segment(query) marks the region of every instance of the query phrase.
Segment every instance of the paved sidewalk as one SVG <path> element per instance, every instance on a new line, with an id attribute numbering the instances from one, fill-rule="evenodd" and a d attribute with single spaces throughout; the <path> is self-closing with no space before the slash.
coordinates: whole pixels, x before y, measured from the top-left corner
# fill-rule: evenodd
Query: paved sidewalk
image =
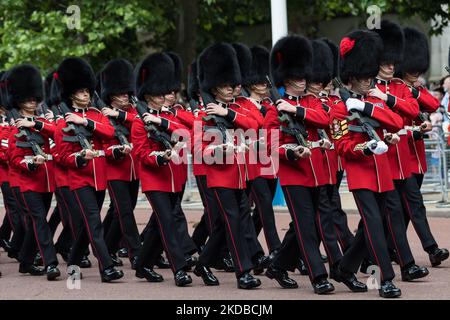
<path id="1" fill-rule="evenodd" d="M 162 283 L 149 283 L 135 278 L 128 261 L 124 261 L 124 268 L 125 276 L 119 283 L 101 284 L 95 259 L 91 256 L 93 267 L 89 269 L 83 269 L 83 277 L 80 290 L 67 290 L 65 275 L 60 281 L 49 282 L 43 277 L 35 277 L 18 274 L 18 263 L 8 258 L 5 253 L 1 252 L 0 261 L 0 270 L 3 274 L 0 280 L 0 299 L 111 299 L 208 299 L 222 300 L 227 299 L 299 299 L 303 300 L 314 299 L 328 300 L 343 299 L 379 299 L 376 289 L 362 294 L 352 294 L 343 285 L 335 283 L 336 290 L 334 294 L 323 296 L 314 295 L 307 277 L 296 274 L 292 276 L 299 282 L 299 289 L 291 290 L 284 290 L 279 287 L 276 282 L 261 275 L 262 284 L 261 288 L 249 291 L 237 290 L 234 273 L 215 272 L 222 284 L 218 287 L 207 287 L 202 284 L 201 280 L 193 275 L 193 284 L 185 288 L 176 288 L 170 270 L 159 270 L 166 280 Z M 402 299 L 450 299 L 450 260 L 438 268 L 430 268 L 430 275 L 423 280 L 416 283 L 402 283 L 397 276 L 396 283 L 403 291 Z M 441 246 L 450 247 L 450 219 L 433 217 L 429 219 L 433 231 Z M 428 266 L 429 262 L 412 227 L 409 231 L 410 243 L 418 264 Z M 284 235 L 289 222 L 289 215 L 284 212 L 277 211 L 276 218 L 280 236 Z M 145 226 L 150 213 L 148 209 L 136 209 L 136 217 L 140 231 Z M 201 214 L 199 210 L 186 210 L 190 233 L 194 223 L 200 219 Z M 358 215 L 349 215 L 349 222 L 352 229 L 356 227 L 358 220 Z M 62 263 L 59 268 L 65 273 L 66 266 Z M 358 275 L 362 281 L 366 281 L 366 275 Z M 264 238 L 260 236 L 261 242 L 265 248 Z M 399 276 L 399 268 L 396 265 L 395 269 Z M 1 212 L 0 219 L 4 218 Z"/>

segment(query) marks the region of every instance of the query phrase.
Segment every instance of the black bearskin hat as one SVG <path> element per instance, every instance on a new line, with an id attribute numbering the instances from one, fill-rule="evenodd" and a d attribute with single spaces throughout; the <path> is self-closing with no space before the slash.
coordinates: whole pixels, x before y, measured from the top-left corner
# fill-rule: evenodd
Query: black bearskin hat
<path id="1" fill-rule="evenodd" d="M 34 66 L 30 64 L 22 64 L 11 69 L 8 73 L 6 83 L 9 107 L 18 107 L 18 103 L 31 98 L 35 98 L 39 104 L 44 98 L 44 90 L 42 78 L 40 71 Z"/>
<path id="2" fill-rule="evenodd" d="M 297 35 L 293 35 L 284 37 L 277 41 L 277 42 L 272 49 L 270 57 L 270 65 L 271 73 L 275 83 L 275 86 L 282 86 L 284 81 L 288 79 L 302 79 L 309 80 L 312 72 L 312 66 L 313 58 L 311 42 L 305 37 Z"/>
<path id="3" fill-rule="evenodd" d="M 171 91 L 173 91 L 177 92 L 181 90 L 181 80 L 183 68 L 183 64 L 181 59 L 179 55 L 173 52 L 167 52 L 167 54 L 172 60 L 174 64 L 174 71 L 172 83 L 170 92 Z"/>
<path id="4" fill-rule="evenodd" d="M 357 30 L 351 32 L 344 37 L 341 41 L 339 49 L 339 76 L 344 83 L 348 83 L 349 79 L 352 77 L 359 79 L 368 78 L 373 78 L 378 74 L 379 70 L 380 61 L 383 49 L 383 44 L 379 35 L 371 31 L 361 30 Z"/>
<path id="5" fill-rule="evenodd" d="M 405 39 L 404 34 L 402 28 L 398 24 L 388 20 L 381 20 L 381 29 L 375 29 L 374 31 L 378 33 L 382 39 L 383 43 L 383 51 L 380 63 L 392 63 L 395 65 L 399 64 L 402 61 L 403 57 L 405 43 Z"/>
<path id="6" fill-rule="evenodd" d="M 155 96 L 164 95 L 172 91 L 172 82 L 175 69 L 173 61 L 167 53 L 154 53 L 149 55 L 142 61 L 140 63 L 137 69 L 137 74 L 135 75 L 136 91 L 137 97 L 142 100 L 144 100 L 144 96 L 147 95 Z"/>
<path id="7" fill-rule="evenodd" d="M 128 61 L 124 59 L 115 59 L 109 61 L 99 73 L 100 81 L 99 85 L 101 94 L 101 98 L 106 104 L 110 104 L 110 96 L 116 94 L 127 93 L 131 95 L 134 94 L 134 79 L 133 68 L 132 64 Z"/>
<path id="8" fill-rule="evenodd" d="M 188 72 L 188 77 L 187 94 L 190 100 L 191 99 L 198 100 L 199 86 L 198 78 L 197 65 L 197 61 L 195 60 L 190 64 Z"/>
<path id="9" fill-rule="evenodd" d="M 53 76 L 52 86 L 51 91 L 52 101 L 57 101 L 61 98 L 67 102 L 70 101 L 70 96 L 80 89 L 88 89 L 92 98 L 96 85 L 96 78 L 93 70 L 90 64 L 82 58 L 76 57 L 71 57 L 63 60 L 57 69 Z"/>
<path id="10" fill-rule="evenodd" d="M 333 59 L 334 59 L 333 54 L 330 48 L 324 41 L 320 40 L 312 40 L 313 54 L 313 70 L 312 74 L 310 78 L 310 82 L 317 83 L 321 83 L 324 85 L 328 84 L 333 78 L 333 70 L 334 66 Z"/>
<path id="11" fill-rule="evenodd" d="M 403 59 L 399 65 L 396 70 L 400 75 L 404 75 L 404 73 L 414 74 L 415 73 L 423 74 L 429 69 L 430 61 L 430 55 L 429 51 L 428 40 L 425 34 L 421 32 L 414 28 L 408 27 L 404 28 L 405 44 L 405 49 Z"/>
<path id="12" fill-rule="evenodd" d="M 250 85 L 267 82 L 266 76 L 270 74 L 269 66 L 269 62 L 270 54 L 267 48 L 260 46 L 255 46 L 251 48 L 252 62 L 249 76 L 247 80 L 249 86 Z"/>
<path id="13" fill-rule="evenodd" d="M 207 92 L 216 87 L 227 84 L 234 86 L 241 84 L 241 75 L 238 61 L 236 53 L 232 46 L 229 44 L 221 42 L 213 45 L 203 50 L 198 59 L 197 67 L 199 82 L 201 89 Z"/>
<path id="14" fill-rule="evenodd" d="M 244 44 L 240 43 L 233 43 L 232 45 L 236 52 L 237 57 L 239 65 L 239 67 L 241 75 L 241 84 L 246 87 L 249 83 L 249 78 L 251 70 L 252 62 L 252 54 L 249 48 L 249 47 Z"/>
<path id="15" fill-rule="evenodd" d="M 333 78 L 337 77 L 338 73 L 339 59 L 339 48 L 334 42 L 327 38 L 321 38 L 320 40 L 324 41 L 329 47 L 333 55 Z"/>

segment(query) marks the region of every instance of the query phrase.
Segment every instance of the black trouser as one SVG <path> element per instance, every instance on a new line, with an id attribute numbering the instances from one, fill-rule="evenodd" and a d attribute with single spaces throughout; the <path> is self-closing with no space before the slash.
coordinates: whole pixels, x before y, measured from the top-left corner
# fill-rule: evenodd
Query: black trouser
<path id="1" fill-rule="evenodd" d="M 197 247 L 198 250 L 205 245 L 206 241 L 211 234 L 213 228 L 210 210 L 211 210 L 208 204 L 207 197 L 206 193 L 211 193 L 211 190 L 207 186 L 206 175 L 197 175 L 195 176 L 199 192 L 204 209 L 203 214 L 200 221 L 195 228 L 192 235 L 192 239 Z M 211 198 L 212 194 L 209 195 Z"/>
<path id="2" fill-rule="evenodd" d="M 5 216 L 1 227 L 0 228 L 0 238 L 2 239 L 9 240 L 11 236 L 11 232 L 15 232 L 18 225 L 21 224 L 20 218 L 20 214 L 18 206 L 12 191 L 10 187 L 9 182 L 4 182 L 1 184 L 1 188 L 5 210 Z"/>
<path id="3" fill-rule="evenodd" d="M 270 252 L 276 250 L 281 246 L 281 242 L 277 232 L 273 207 L 272 203 L 275 195 L 278 179 L 269 179 L 258 177 L 252 183 L 251 197 L 255 204 L 256 213 L 253 214 L 253 221 L 256 234 L 259 235 L 260 231 L 263 230 L 267 245 Z"/>
<path id="4" fill-rule="evenodd" d="M 138 264 L 138 268 L 147 267 L 152 268 L 155 264 L 161 253 L 161 247 L 165 252 L 167 258 L 174 273 L 186 266 L 186 262 L 179 238 L 176 236 L 175 213 L 175 209 L 178 198 L 176 193 L 157 191 L 151 191 L 145 193 L 149 202 L 153 209 L 153 212 L 147 225 L 148 229 L 145 234 L 145 238 L 139 253 Z"/>
<path id="5" fill-rule="evenodd" d="M 300 249 L 299 242 L 296 235 L 294 223 L 292 220 L 289 224 L 289 228 L 284 237 L 279 250 L 273 261 L 274 267 L 281 270 L 288 270 L 293 272 L 298 265 L 298 259 L 300 258 L 304 259 L 304 258 Z"/>
<path id="6" fill-rule="evenodd" d="M 413 174 L 413 178 L 414 177 L 416 178 L 419 189 L 420 189 L 423 183 L 424 178 L 424 174 Z"/>
<path id="7" fill-rule="evenodd" d="M 335 228 L 334 219 L 338 208 L 332 205 L 331 201 L 335 187 L 335 185 L 327 185 L 319 187 L 319 204 L 316 216 L 316 226 L 319 237 L 322 242 L 326 252 L 330 266 L 334 265 L 340 261 L 342 257 L 342 253 L 339 247 Z"/>
<path id="8" fill-rule="evenodd" d="M 52 193 L 42 193 L 30 191 L 26 191 L 21 194 L 24 205 L 24 211 L 26 215 L 28 228 L 25 235 L 21 251 L 20 252 L 19 259 L 21 263 L 29 265 L 33 264 L 37 249 L 40 251 L 44 266 L 57 265 L 58 263 L 50 229 L 47 222 L 46 217 L 51 205 Z"/>
<path id="9" fill-rule="evenodd" d="M 189 235 L 187 225 L 187 221 L 183 211 L 182 212 L 181 203 L 184 191 L 177 193 L 175 193 L 176 197 L 176 203 L 173 209 L 174 225 L 176 226 L 175 230 L 177 237 L 180 242 L 181 248 L 184 253 L 186 257 L 190 256 L 197 251 L 197 247 L 192 239 Z M 147 233 L 151 228 L 150 222 L 153 220 L 149 220 L 146 226 L 140 235 L 141 241 L 144 241 Z M 161 248 L 159 254 L 162 254 L 163 249 Z"/>
<path id="10" fill-rule="evenodd" d="M 291 186 L 282 187 L 286 202 L 293 221 L 293 225 L 285 236 L 281 247 L 274 261 L 274 265 L 280 268 L 288 270 L 292 265 L 292 259 L 299 256 L 299 249 L 309 274 L 310 280 L 313 281 L 317 278 L 327 276 L 327 272 L 321 258 L 315 220 L 318 210 L 320 189 L 316 187 Z"/>
<path id="11" fill-rule="evenodd" d="M 253 180 L 251 181 L 246 181 L 246 188 L 244 193 L 247 200 L 246 204 L 245 209 L 241 215 L 241 225 L 244 231 L 244 235 L 248 245 L 250 252 L 250 256 L 255 263 L 257 258 L 264 255 L 264 251 L 258 239 L 255 229 L 254 223 L 252 219 L 252 212 L 251 203 L 250 199 L 252 190 Z"/>
<path id="12" fill-rule="evenodd" d="M 410 220 L 421 242 L 423 249 L 426 251 L 438 246 L 434 238 L 429 225 L 426 214 L 426 209 L 424 205 L 423 199 L 418 182 L 416 177 L 413 176 L 404 180 L 395 180 L 394 182 L 397 190 L 400 195 L 403 206 L 405 217 L 408 225 Z"/>
<path id="13" fill-rule="evenodd" d="M 252 253 L 246 235 L 248 231 L 247 226 L 243 224 L 243 215 L 248 214 L 248 210 L 249 202 L 244 190 L 223 188 L 211 188 L 214 197 L 214 201 L 219 209 L 210 211 L 217 217 L 213 217 L 213 231 L 200 256 L 199 263 L 203 265 L 209 266 L 215 263 L 222 253 L 224 239 L 226 239 L 227 246 L 231 254 L 234 263 L 236 276 L 238 277 L 245 272 L 249 271 L 253 268 L 252 259 Z"/>
<path id="14" fill-rule="evenodd" d="M 76 232 L 73 221 L 71 211 L 76 210 L 78 206 L 75 201 L 72 191 L 66 186 L 56 188 L 55 192 L 55 196 L 57 201 L 57 208 L 63 228 L 55 244 L 55 248 L 60 252 L 65 253 L 69 252 L 74 240 L 76 237 Z M 79 213 L 76 215 L 79 216 Z"/>
<path id="15" fill-rule="evenodd" d="M 186 256 L 189 256 L 197 252 L 197 248 L 195 244 L 189 234 L 188 230 L 188 226 L 186 218 L 182 208 L 182 199 L 184 194 L 185 188 L 183 184 L 182 191 L 177 193 L 177 199 L 176 204 L 174 208 L 174 213 L 175 221 L 177 228 L 177 232 L 180 238 L 179 237 L 180 244 L 181 242 L 182 249 Z"/>
<path id="16" fill-rule="evenodd" d="M 28 228 L 27 227 L 27 221 L 25 209 L 24 210 L 25 205 L 19 187 L 10 187 L 11 191 L 14 199 L 15 199 L 16 207 L 19 213 L 18 218 L 17 224 L 15 225 L 15 229 L 11 241 L 11 246 L 14 251 L 18 252 L 21 250 L 26 232 Z"/>
<path id="17" fill-rule="evenodd" d="M 337 171 L 337 183 L 334 189 L 330 200 L 332 206 L 337 209 L 334 212 L 334 226 L 336 231 L 336 235 L 339 243 L 343 252 L 350 246 L 354 238 L 353 234 L 350 230 L 348 226 L 348 222 L 346 213 L 342 210 L 341 200 L 339 192 L 339 188 L 343 177 L 343 171 Z"/>
<path id="18" fill-rule="evenodd" d="M 104 240 L 100 214 L 105 195 L 105 191 L 96 191 L 93 187 L 87 186 L 72 191 L 77 203 L 81 218 L 77 228 L 78 232 L 70 253 L 68 265 L 80 265 L 82 259 L 85 254 L 90 242 L 94 254 L 98 260 L 100 272 L 114 265 L 113 264 Z M 73 220 L 77 220 L 75 216 Z"/>
<path id="19" fill-rule="evenodd" d="M 138 230 L 134 215 L 134 209 L 136 205 L 139 188 L 139 180 L 134 180 L 130 182 L 126 181 L 113 180 L 108 182 L 108 189 L 114 209 L 114 214 L 108 230 L 105 237 L 105 241 L 109 252 L 114 254 L 119 248 L 120 240 L 123 238 L 128 250 L 130 260 L 138 254 L 141 244 Z"/>
<path id="20" fill-rule="evenodd" d="M 387 243 L 383 226 L 383 210 L 386 206 L 386 199 L 389 193 L 393 194 L 394 191 L 379 193 L 364 189 L 353 190 L 353 195 L 361 217 L 355 239 L 344 255 L 341 261 L 341 265 L 343 269 L 351 272 L 356 273 L 363 259 L 368 256 L 380 269 L 380 277 L 381 281 L 392 280 L 395 276 L 389 256 Z"/>

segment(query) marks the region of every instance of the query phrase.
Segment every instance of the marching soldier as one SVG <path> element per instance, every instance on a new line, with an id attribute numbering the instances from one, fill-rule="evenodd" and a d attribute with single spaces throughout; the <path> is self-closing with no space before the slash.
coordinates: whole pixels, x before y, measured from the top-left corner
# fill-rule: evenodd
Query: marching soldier
<path id="1" fill-rule="evenodd" d="M 259 140 L 252 141 L 249 145 L 249 149 L 247 159 L 248 163 L 247 167 L 250 184 L 250 198 L 255 204 L 255 211 L 253 217 L 255 229 L 257 235 L 263 230 L 271 259 L 275 256 L 281 244 L 276 228 L 273 207 L 272 203 L 278 182 L 274 163 L 272 158 L 267 153 L 263 159 L 259 150 L 264 148 L 265 144 L 264 139 L 258 136 Z M 251 61 L 248 73 L 244 82 L 244 87 L 249 95 L 246 99 L 246 103 L 243 107 L 248 108 L 261 129 L 268 107 L 273 103 L 268 96 L 268 87 L 267 76 L 269 73 L 269 52 L 265 47 L 259 46 L 255 46 L 250 49 Z"/>
<path id="2" fill-rule="evenodd" d="M 353 193 L 361 218 L 354 241 L 344 256 L 339 267 L 340 273 L 355 272 L 368 251 L 371 261 L 377 264 L 380 269 L 380 277 L 381 283 L 379 289 L 380 296 L 386 298 L 400 297 L 401 292 L 392 282 L 395 275 L 390 262 L 387 244 L 383 228 L 383 218 L 385 219 L 388 231 L 395 243 L 401 268 L 403 281 L 409 281 L 423 277 L 428 274 L 428 269 L 418 267 L 415 263 L 406 238 L 406 232 L 401 212 L 400 200 L 394 188 L 392 178 L 388 174 L 390 169 L 387 143 L 396 144 L 395 138 L 389 133 L 396 132 L 403 124 L 403 119 L 389 108 L 382 100 L 374 95 L 370 87 L 384 53 L 382 41 L 376 33 L 357 30 L 349 34 L 341 40 L 340 53 L 341 60 L 340 73 L 342 81 L 347 84 L 352 92 L 351 98 L 341 89 L 341 95 L 348 111 L 354 116 L 374 118 L 377 122 L 376 127 L 359 132 L 355 130 L 349 131 L 345 120 L 341 122 L 333 118 L 334 138 L 338 146 L 338 151 L 345 161 L 348 177 L 349 188 Z M 384 141 L 378 137 L 385 132 Z M 359 125 L 356 120 L 352 125 Z M 361 175 L 367 179 L 360 179 Z M 360 121 L 369 121 L 364 118 Z"/>
<path id="3" fill-rule="evenodd" d="M 251 215 L 251 203 L 255 201 L 252 198 L 252 188 L 254 180 L 258 176 L 256 159 L 250 159 L 250 153 L 254 151 L 253 145 L 257 138 L 259 131 L 263 124 L 264 119 L 255 104 L 248 99 L 249 94 L 247 87 L 249 83 L 252 63 L 252 54 L 250 50 L 246 45 L 239 43 L 231 44 L 236 51 L 241 77 L 241 83 L 235 88 L 234 93 L 235 98 L 234 102 L 240 106 L 242 111 L 257 123 L 258 129 L 245 137 L 245 148 L 247 149 L 245 153 L 245 161 L 246 195 L 249 201 L 246 212 L 242 216 L 242 224 L 246 227 L 245 237 L 248 242 L 249 247 L 251 251 L 252 262 L 254 263 L 255 267 L 253 271 L 255 275 L 261 274 L 270 262 L 268 258 L 264 256 L 264 250 L 259 242 L 253 221 Z"/>
<path id="4" fill-rule="evenodd" d="M 189 268 L 193 267 L 196 262 L 196 258 L 192 255 L 198 250 L 188 232 L 187 221 L 181 205 L 187 180 L 188 169 L 187 167 L 188 163 L 187 159 L 188 151 L 188 144 L 184 142 L 184 146 L 178 151 L 181 161 L 176 166 L 182 179 L 182 191 L 178 194 L 178 198 L 176 208 L 176 220 L 179 233 L 181 237 L 180 241 L 181 241 L 188 267 Z M 185 111 L 183 106 L 177 103 L 177 95 L 181 88 L 182 64 L 181 58 L 176 53 L 168 52 L 167 54 L 172 60 L 174 64 L 174 70 L 173 77 L 170 84 L 170 91 L 164 96 L 165 100 L 164 106 L 176 116 L 178 111 Z"/>
<path id="5" fill-rule="evenodd" d="M 339 189 L 344 173 L 344 167 L 342 158 L 337 153 L 336 149 L 332 150 L 327 151 L 331 159 L 331 166 L 336 168 L 336 183 L 332 190 L 332 194 L 330 199 L 331 205 L 335 208 L 334 213 L 334 224 L 338 241 L 343 252 L 349 247 L 354 237 L 348 226 L 348 222 L 346 214 L 342 209 Z M 340 97 L 332 94 L 332 83 L 330 82 L 319 94 L 321 99 L 332 111 L 336 105 L 340 102 Z M 322 39 L 329 47 L 333 55 L 333 72 L 332 79 L 336 78 L 339 65 L 339 47 L 328 39 L 324 38 Z"/>
<path id="6" fill-rule="evenodd" d="M 54 74 L 52 85 L 52 99 L 66 104 L 70 111 L 64 114 L 64 119 L 58 120 L 55 136 L 56 146 L 62 165 L 66 166 L 71 187 L 82 217 L 73 217 L 79 227 L 76 228 L 78 232 L 69 257 L 68 265 L 80 265 L 82 259 L 90 243 L 97 259 L 102 282 L 109 282 L 123 277 L 123 272 L 115 268 L 104 241 L 100 215 L 107 185 L 105 153 L 102 141 L 114 138 L 114 130 L 105 116 L 97 109 L 89 104 L 95 88 L 95 77 L 91 66 L 83 59 L 74 57 L 63 60 Z M 82 137 L 88 141 L 89 146 L 79 143 L 79 136 L 74 138 L 72 130 L 65 129 L 70 124 L 85 128 L 86 136 Z"/>
<path id="7" fill-rule="evenodd" d="M 155 139 L 154 135 L 146 130 L 146 126 L 151 124 L 156 125 L 157 129 L 170 134 L 179 129 L 186 129 L 183 125 L 178 123 L 172 113 L 162 110 L 165 101 L 164 95 L 171 91 L 170 84 L 174 71 L 174 64 L 171 58 L 166 53 L 156 53 L 148 56 L 141 62 L 137 71 L 136 82 L 137 98 L 149 105 L 144 117 L 133 122 L 132 131 L 132 138 L 137 158 L 140 162 L 140 174 L 142 183 L 141 187 L 153 209 L 145 239 L 140 251 L 136 268 L 136 277 L 145 279 L 150 282 L 163 282 L 163 277 L 152 270 L 159 258 L 161 247 L 164 249 L 174 275 L 175 285 L 180 286 L 185 286 L 193 282 L 184 269 L 187 265 L 178 233 L 174 234 L 173 229 L 176 224 L 175 210 L 178 199 L 178 193 L 182 191 L 182 177 L 174 165 L 174 160 L 177 155 L 162 142 Z"/>
<path id="8" fill-rule="evenodd" d="M 289 266 L 286 261 L 292 258 L 292 248 L 296 253 L 300 250 L 308 272 L 315 293 L 322 294 L 334 291 L 334 287 L 327 279 L 328 274 L 322 261 L 317 237 L 315 220 L 320 192 L 320 186 L 325 185 L 326 179 L 323 170 L 323 158 L 320 150 L 314 146 L 300 144 L 302 141 L 280 129 L 287 125 L 278 119 L 278 112 L 286 112 L 297 121 L 301 121 L 307 131 L 307 141 L 314 141 L 318 147 L 318 136 L 317 129 L 324 129 L 328 127 L 329 118 L 320 101 L 312 96 L 303 97 L 306 86 L 306 80 L 310 78 L 312 71 L 313 53 L 311 44 L 309 40 L 300 36 L 288 36 L 279 40 L 272 49 L 270 61 L 271 73 L 275 81 L 275 86 L 285 86 L 285 98 L 277 102 L 277 106 L 268 110 L 265 118 L 264 129 L 279 133 L 280 139 L 280 144 L 278 148 L 270 145 L 271 150 L 279 155 L 280 161 L 278 175 L 293 222 L 293 227 L 286 235 L 280 250 L 266 273 L 267 277 L 276 279 L 283 288 L 294 288 L 298 287 L 297 283 L 288 277 L 287 270 Z M 293 241 L 295 235 L 297 242 Z"/>
<path id="9" fill-rule="evenodd" d="M 336 184 L 337 156 L 329 137 L 329 128 L 318 130 L 320 149 L 322 153 L 323 165 L 321 169 L 326 174 L 326 181 L 325 185 L 320 187 L 320 195 L 318 199 L 319 203 L 316 218 L 316 224 L 318 235 L 321 240 L 326 251 L 330 268 L 330 277 L 334 278 L 335 269 L 342 257 L 342 253 L 339 247 L 334 226 L 334 217 L 338 214 L 334 211 L 338 208 L 332 205 L 333 190 Z M 311 96 L 322 102 L 320 95 L 330 83 L 333 72 L 333 55 L 328 45 L 323 40 L 313 40 L 312 45 L 314 57 L 311 76 L 307 83 L 305 96 Z M 332 110 L 326 104 L 322 103 L 322 107 L 329 115 Z"/>
<path id="10" fill-rule="evenodd" d="M 418 102 L 420 109 L 419 117 L 411 120 L 407 130 L 408 135 L 407 137 L 410 153 L 409 161 L 411 165 L 412 177 L 406 180 L 404 188 L 401 189 L 401 193 L 405 206 L 404 210 L 407 223 L 411 221 L 418 235 L 424 249 L 428 253 L 432 266 L 436 266 L 448 258 L 449 254 L 448 250 L 444 248 L 439 248 L 428 223 L 426 215 L 426 210 L 420 190 L 424 175 L 427 169 L 425 150 L 425 146 L 422 135 L 431 130 L 431 124 L 425 114 L 430 114 L 434 112 L 439 108 L 440 102 L 428 92 L 428 90 L 418 83 L 418 77 L 429 69 L 429 54 L 428 41 L 425 35 L 421 32 L 413 28 L 404 28 L 405 41 L 405 47 L 403 60 L 399 65 L 396 72 L 401 78 L 410 90 L 412 95 Z"/>
<path id="11" fill-rule="evenodd" d="M 216 262 L 225 232 L 226 240 L 234 265 L 238 289 L 251 289 L 261 285 L 260 281 L 249 273 L 254 266 L 252 262 L 252 249 L 249 245 L 247 237 L 247 226 L 242 223 L 244 214 L 248 214 L 248 199 L 245 193 L 246 184 L 245 177 L 245 154 L 240 145 L 243 141 L 239 138 L 235 141 L 236 137 L 223 127 L 219 129 L 217 121 L 230 128 L 246 130 L 250 129 L 257 130 L 257 122 L 245 114 L 240 105 L 233 103 L 235 87 L 242 82 L 236 53 L 231 45 L 224 43 L 218 43 L 205 49 L 198 58 L 198 65 L 199 83 L 203 101 L 206 105 L 206 113 L 209 118 L 203 118 L 202 126 L 205 132 L 195 132 L 194 144 L 200 134 L 202 146 L 202 159 L 207 164 L 206 175 L 208 188 L 211 188 L 216 200 L 223 225 L 217 224 L 213 227 L 213 231 L 200 256 L 194 273 L 201 277 L 206 285 L 219 285 L 218 281 L 209 268 Z M 211 95 L 211 101 L 204 100 Z"/>
<path id="12" fill-rule="evenodd" d="M 76 236 L 76 231 L 74 228 L 71 211 L 76 210 L 77 206 L 75 200 L 72 195 L 69 186 L 70 184 L 67 175 L 67 171 L 65 167 L 60 164 L 54 141 L 52 140 L 50 144 L 51 149 L 51 154 L 53 158 L 53 164 L 55 183 L 55 192 L 54 192 L 57 204 L 49 220 L 49 224 L 53 237 L 60 221 L 63 226 L 63 228 L 55 244 L 56 252 L 60 254 L 64 261 L 67 262 L 72 244 Z M 50 90 L 54 71 L 51 71 L 46 77 L 44 82 L 45 94 L 45 100 L 44 104 L 48 107 L 44 115 L 49 122 L 56 126 L 56 124 L 62 117 L 53 113 L 50 109 L 52 105 Z M 54 107 L 53 110 L 57 111 Z"/>
<path id="13" fill-rule="evenodd" d="M 110 255 L 115 257 L 121 238 L 125 242 L 132 269 L 136 268 L 137 257 L 141 244 L 138 230 L 134 215 L 134 209 L 136 205 L 139 190 L 138 169 L 138 164 L 132 149 L 132 143 L 130 133 L 132 124 L 136 119 L 137 112 L 130 103 L 130 98 L 134 93 L 134 83 L 133 66 L 125 59 L 116 59 L 108 62 L 100 72 L 101 99 L 108 106 L 101 109 L 104 116 L 109 117 L 115 124 L 115 137 L 105 142 L 106 154 L 106 163 L 108 191 L 114 208 L 114 213 L 111 224 L 105 237 L 105 241 Z"/>
<path id="14" fill-rule="evenodd" d="M 51 205 L 52 194 L 54 190 L 53 166 L 49 140 L 53 136 L 55 127 L 44 118 L 36 117 L 37 104 L 43 100 L 43 84 L 40 72 L 34 66 L 25 64 L 14 67 L 9 71 L 7 79 L 8 106 L 18 110 L 19 117 L 15 118 L 15 127 L 11 130 L 9 138 L 9 163 L 17 172 L 17 183 L 20 190 L 20 196 L 23 203 L 24 218 L 27 228 L 19 257 L 20 263 L 19 272 L 35 275 L 47 274 L 47 280 L 53 280 L 60 276 L 60 272 L 57 267 L 58 263 L 50 229 L 47 223 L 46 217 Z M 45 269 L 41 270 L 33 264 L 37 249 L 39 250 Z"/>

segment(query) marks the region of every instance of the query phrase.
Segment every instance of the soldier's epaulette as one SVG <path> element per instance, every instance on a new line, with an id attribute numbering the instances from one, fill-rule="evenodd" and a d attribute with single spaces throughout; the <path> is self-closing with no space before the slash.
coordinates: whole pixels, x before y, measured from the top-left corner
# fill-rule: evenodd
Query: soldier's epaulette
<path id="1" fill-rule="evenodd" d="M 94 107 L 89 107 L 88 110 L 93 110 L 98 112 L 100 113 L 102 112 L 98 109 Z"/>
<path id="2" fill-rule="evenodd" d="M 334 140 L 338 140 L 348 133 L 348 124 L 346 119 L 341 120 L 336 118 L 335 117 L 330 125 L 330 129 L 332 137 Z"/>

